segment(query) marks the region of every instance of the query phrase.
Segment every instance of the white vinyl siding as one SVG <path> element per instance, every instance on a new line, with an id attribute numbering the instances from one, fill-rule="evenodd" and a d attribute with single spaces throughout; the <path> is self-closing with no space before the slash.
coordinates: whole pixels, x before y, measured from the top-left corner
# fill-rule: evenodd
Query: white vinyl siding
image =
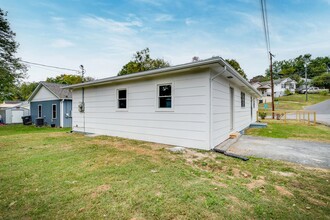
<path id="1" fill-rule="evenodd" d="M 227 139 L 231 133 L 236 131 L 240 131 L 249 126 L 252 122 L 256 121 L 256 115 L 257 107 L 253 108 L 251 121 L 251 110 L 250 105 L 251 95 L 245 91 L 242 91 L 241 88 L 231 82 L 231 79 L 228 79 L 221 76 L 217 76 L 212 82 L 212 107 L 212 111 L 211 115 L 212 119 L 211 129 L 212 133 L 212 147 L 216 146 Z M 234 119 L 233 122 L 233 130 L 230 129 L 230 87 L 234 88 L 234 110 L 233 115 Z M 241 92 L 245 93 L 245 108 L 241 108 Z"/>
<path id="2" fill-rule="evenodd" d="M 209 117 L 208 119 L 209 71 L 198 73 L 187 73 L 145 80 L 134 81 L 116 85 L 107 85 L 90 88 L 85 88 L 85 116 L 86 132 L 130 138 L 168 144 L 204 149 L 209 149 Z M 167 84 L 171 81 L 172 89 L 171 93 L 172 111 L 157 111 L 158 97 L 157 85 L 162 85 Z M 81 100 L 81 90 L 77 89 L 73 91 L 73 131 L 83 131 L 83 113 L 78 112 L 77 106 Z M 127 96 L 129 99 L 126 112 L 116 111 L 117 107 L 116 87 L 123 88 L 127 88 Z"/>

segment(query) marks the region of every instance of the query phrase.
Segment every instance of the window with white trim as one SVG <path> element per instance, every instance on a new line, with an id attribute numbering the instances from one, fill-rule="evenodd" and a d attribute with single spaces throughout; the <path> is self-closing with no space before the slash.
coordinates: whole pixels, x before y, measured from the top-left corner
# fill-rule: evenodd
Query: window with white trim
<path id="1" fill-rule="evenodd" d="M 127 107 L 127 90 L 125 89 L 121 89 L 117 90 L 118 106 L 117 105 L 118 109 L 126 109 Z"/>
<path id="2" fill-rule="evenodd" d="M 241 107 L 245 107 L 245 93 L 241 92 Z"/>
<path id="3" fill-rule="evenodd" d="M 52 106 L 52 119 L 56 119 L 57 117 L 57 106 L 58 105 L 54 104 Z"/>
<path id="4" fill-rule="evenodd" d="M 38 105 L 38 118 L 42 118 L 42 105 Z"/>
<path id="5" fill-rule="evenodd" d="M 168 84 L 164 84 L 158 85 L 158 108 L 165 109 L 172 108 L 172 84 L 170 83 Z"/>

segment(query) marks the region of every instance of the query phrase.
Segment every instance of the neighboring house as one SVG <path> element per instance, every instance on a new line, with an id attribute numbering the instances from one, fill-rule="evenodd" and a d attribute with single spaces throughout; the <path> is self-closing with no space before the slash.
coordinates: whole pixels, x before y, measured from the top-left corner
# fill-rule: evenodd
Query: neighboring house
<path id="1" fill-rule="evenodd" d="M 279 97 L 285 95 L 285 91 L 288 89 L 291 93 L 295 93 L 297 83 L 296 81 L 291 79 L 292 78 L 281 78 L 283 79 L 279 79 L 273 80 L 274 84 L 274 97 Z M 270 96 L 271 96 L 271 85 L 270 81 L 265 81 L 267 82 L 258 82 L 253 84 L 254 87 L 261 93 L 263 97 Z"/>
<path id="2" fill-rule="evenodd" d="M 71 127 L 72 125 L 71 110 L 72 112 L 72 95 L 70 91 L 61 87 L 66 86 L 62 84 L 51 83 L 45 82 L 40 82 L 37 87 L 29 98 L 31 115 L 33 123 L 36 123 L 36 119 L 43 118 L 45 123 L 49 125 L 53 124 L 57 127 Z"/>
<path id="3" fill-rule="evenodd" d="M 307 89 L 311 87 L 312 79 L 307 79 L 307 80 L 304 78 L 302 78 L 303 83 L 297 88 L 298 91 L 305 90 L 306 90 L 306 80 L 307 82 Z"/>
<path id="4" fill-rule="evenodd" d="M 0 114 L 2 117 L 2 122 L 6 124 L 9 124 L 22 123 L 22 117 L 30 114 L 30 110 L 29 106 L 27 102 L 17 101 L 6 101 L 1 104 L 0 105 Z"/>
<path id="5" fill-rule="evenodd" d="M 73 102 L 73 131 L 115 136 L 200 149 L 210 150 L 227 139 L 231 133 L 243 130 L 256 120 L 257 105 L 256 100 L 262 95 L 255 89 L 237 72 L 221 58 L 216 57 L 211 59 L 137 73 L 107 78 L 65 87 L 72 90 Z"/>

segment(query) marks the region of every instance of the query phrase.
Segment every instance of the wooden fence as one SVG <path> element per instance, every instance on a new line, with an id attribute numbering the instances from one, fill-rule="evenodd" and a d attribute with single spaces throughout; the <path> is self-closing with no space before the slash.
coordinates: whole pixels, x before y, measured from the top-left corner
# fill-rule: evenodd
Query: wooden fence
<path id="1" fill-rule="evenodd" d="M 260 118 L 264 119 L 261 117 L 262 113 L 266 113 L 266 120 L 267 118 L 268 120 L 270 115 L 270 119 L 282 120 L 284 120 L 285 124 L 287 121 L 287 120 L 306 121 L 309 123 L 307 124 L 311 124 L 311 121 L 315 126 L 316 122 L 316 113 L 315 111 L 299 110 L 278 110 L 274 111 L 268 110 L 258 110 L 257 113 L 257 121 L 259 121 L 259 117 Z"/>

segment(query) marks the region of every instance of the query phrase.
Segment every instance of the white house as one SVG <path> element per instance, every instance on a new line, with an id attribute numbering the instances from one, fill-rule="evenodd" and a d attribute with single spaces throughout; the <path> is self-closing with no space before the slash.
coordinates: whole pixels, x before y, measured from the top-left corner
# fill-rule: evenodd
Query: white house
<path id="1" fill-rule="evenodd" d="M 249 126 L 251 122 L 255 122 L 257 107 L 256 99 L 262 95 L 227 63 L 220 57 L 174 66 L 126 75 L 107 78 L 65 87 L 72 90 L 73 105 L 72 112 L 72 130 L 78 132 L 84 132 L 122 137 L 207 150 L 211 149 L 227 139 L 232 132 L 240 131 Z"/>
<path id="2" fill-rule="evenodd" d="M 277 79 L 273 81 L 274 83 L 274 97 L 279 97 L 285 95 L 285 91 L 288 90 L 292 93 L 295 93 L 296 87 L 297 82 L 296 81 L 291 79 L 292 78 L 284 78 L 280 79 Z M 267 82 L 258 82 L 253 84 L 253 85 L 264 97 L 269 96 L 271 96 L 271 85 L 270 81 L 265 81 Z"/>

